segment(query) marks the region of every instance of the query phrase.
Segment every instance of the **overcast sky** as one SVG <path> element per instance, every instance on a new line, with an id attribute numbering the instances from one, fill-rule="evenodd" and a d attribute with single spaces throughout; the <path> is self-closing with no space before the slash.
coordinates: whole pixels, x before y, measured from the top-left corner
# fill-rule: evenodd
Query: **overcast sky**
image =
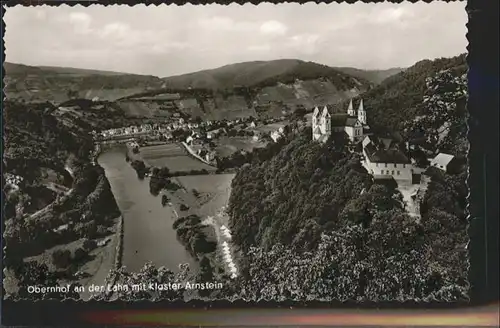
<path id="1" fill-rule="evenodd" d="M 31 65 L 42 65 L 86 68 L 154 75 L 164 77 L 246 61 L 295 58 L 333 66 L 347 66 L 369 69 L 378 69 L 409 66 L 422 59 L 453 56 L 466 52 L 467 41 L 465 37 L 467 17 L 464 2 L 445 3 L 436 1 L 431 3 L 375 4 L 278 4 L 245 5 L 171 6 L 92 6 L 24 7 L 20 6 L 6 8 L 4 19 L 6 26 L 5 42 L 6 61 Z"/>

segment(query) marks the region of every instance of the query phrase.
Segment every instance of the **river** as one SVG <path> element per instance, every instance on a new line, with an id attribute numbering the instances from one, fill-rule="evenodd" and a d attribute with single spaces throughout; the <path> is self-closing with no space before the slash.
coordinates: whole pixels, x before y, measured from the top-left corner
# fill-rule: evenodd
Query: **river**
<path id="1" fill-rule="evenodd" d="M 124 233 L 122 262 L 129 272 L 138 272 L 146 262 L 150 261 L 158 267 L 163 266 L 177 273 L 179 264 L 188 263 L 193 270 L 197 267 L 195 261 L 176 237 L 176 233 L 172 226 L 176 218 L 174 212 L 171 208 L 162 206 L 160 197 L 153 197 L 149 191 L 149 179 L 139 180 L 135 171 L 125 160 L 126 147 L 117 147 L 105 151 L 98 157 L 98 162 L 105 170 L 106 175 L 119 208 L 124 218 Z"/>

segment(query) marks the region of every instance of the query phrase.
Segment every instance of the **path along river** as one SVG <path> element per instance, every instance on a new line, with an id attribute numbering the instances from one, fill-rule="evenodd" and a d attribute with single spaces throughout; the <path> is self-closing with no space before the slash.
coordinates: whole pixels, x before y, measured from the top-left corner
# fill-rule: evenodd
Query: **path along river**
<path id="1" fill-rule="evenodd" d="M 104 168 L 116 201 L 124 218 L 124 233 L 122 262 L 129 272 L 138 272 L 146 262 L 150 261 L 158 267 L 163 266 L 177 273 L 179 264 L 188 262 L 192 269 L 196 269 L 196 263 L 181 243 L 177 240 L 175 230 L 171 227 L 176 218 L 173 210 L 168 207 L 163 207 L 160 198 L 152 196 L 149 191 L 149 179 L 139 180 L 135 171 L 125 160 L 126 149 L 118 147 L 103 152 L 98 159 L 98 163 Z"/>

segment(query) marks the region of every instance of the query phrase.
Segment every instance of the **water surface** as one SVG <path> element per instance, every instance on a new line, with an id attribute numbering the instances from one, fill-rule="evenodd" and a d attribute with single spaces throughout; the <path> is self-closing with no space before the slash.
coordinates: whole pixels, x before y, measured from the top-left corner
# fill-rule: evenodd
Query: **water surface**
<path id="1" fill-rule="evenodd" d="M 98 157 L 98 163 L 104 168 L 116 201 L 124 218 L 123 265 L 127 267 L 127 271 L 138 271 L 146 262 L 150 261 L 158 267 L 164 266 L 176 272 L 180 263 L 189 263 L 194 270 L 196 263 L 181 243 L 177 240 L 175 230 L 171 227 L 176 218 L 172 209 L 162 206 L 160 197 L 153 197 L 149 191 L 149 179 L 139 180 L 135 171 L 125 160 L 125 148 L 117 147 L 105 151 Z"/>

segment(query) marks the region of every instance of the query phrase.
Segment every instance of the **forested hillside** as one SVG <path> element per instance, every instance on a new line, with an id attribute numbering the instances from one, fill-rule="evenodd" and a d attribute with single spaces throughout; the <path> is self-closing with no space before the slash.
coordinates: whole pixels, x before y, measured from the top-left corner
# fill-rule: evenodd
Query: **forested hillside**
<path id="1" fill-rule="evenodd" d="M 420 207 L 421 219 L 416 219 L 406 212 L 401 194 L 393 183 L 374 183 L 355 155 L 345 151 L 341 140 L 330 140 L 324 146 L 311 141 L 307 134 L 289 143 L 273 158 L 246 166 L 239 171 L 233 181 L 229 210 L 230 224 L 236 243 L 246 255 L 242 257 L 244 295 L 250 298 L 286 299 L 290 297 L 301 300 L 314 299 L 387 300 L 422 299 L 459 300 L 467 297 L 467 260 L 466 168 L 453 175 L 429 168 L 427 174 L 431 179 Z M 391 78 L 365 96 L 369 123 L 379 130 L 398 131 L 429 152 L 446 151 L 462 156 L 466 150 L 464 105 L 466 98 L 463 57 L 420 62 L 407 71 Z"/>
<path id="2" fill-rule="evenodd" d="M 467 96 L 467 79 L 465 73 L 455 71 L 452 69 L 448 69 L 433 75 L 426 79 L 426 90 L 421 104 L 417 106 L 416 114 L 415 118 L 404 122 L 404 126 L 403 134 L 413 143 L 418 145 L 432 153 L 441 152 L 452 154 L 464 158 L 468 151 L 467 128 L 467 110 L 466 106 Z"/>
<path id="3" fill-rule="evenodd" d="M 434 60 L 424 60 L 419 62 L 402 72 L 388 78 L 378 86 L 363 94 L 363 98 L 367 112 L 368 124 L 376 131 L 397 131 L 402 132 L 405 126 L 405 123 L 420 115 L 424 106 L 423 99 L 425 93 L 428 92 L 427 83 L 427 79 L 434 76 L 440 72 L 445 70 L 449 70 L 450 74 L 455 77 L 460 77 L 467 73 L 466 59 L 466 55 L 464 54 L 451 58 L 442 58 Z M 346 108 L 346 102 L 343 107 Z"/>
<path id="4" fill-rule="evenodd" d="M 93 239 L 105 237 L 113 232 L 116 217 L 120 214 L 102 167 L 91 165 L 91 158 L 94 147 L 90 133 L 91 123 L 78 115 L 61 116 L 57 114 L 59 110 L 49 103 L 29 104 L 20 102 L 6 101 L 3 106 L 5 136 L 3 173 L 6 180 L 3 191 L 5 199 L 4 218 L 5 228 L 3 235 L 6 247 L 4 288 L 8 297 L 19 297 L 23 299 L 61 298 L 61 294 L 36 295 L 16 286 L 53 285 L 62 279 L 74 282 L 76 273 L 82 265 L 91 260 L 90 252 Z M 43 257 L 48 251 L 54 262 L 44 262 L 29 259 L 34 256 Z M 63 248 L 72 243 L 74 252 Z M 85 245 L 85 248 L 75 248 L 78 243 Z M 67 296 L 80 297 L 76 294 Z"/>
<path id="5" fill-rule="evenodd" d="M 380 301 L 437 299 L 451 301 L 467 298 L 467 236 L 465 171 L 458 175 L 448 175 L 438 171 L 430 172 L 432 179 L 421 207 L 422 219 L 418 221 L 406 213 L 401 195 L 394 185 L 373 183 L 368 174 L 354 157 L 331 146 L 322 146 L 303 139 L 293 141 L 270 160 L 241 168 L 234 180 L 230 203 L 230 223 L 235 243 L 243 250 L 240 262 L 242 273 L 233 290 L 220 292 L 219 297 L 233 296 L 254 299 L 287 300 L 337 300 Z"/>
<path id="6" fill-rule="evenodd" d="M 229 212 L 236 243 L 246 250 L 253 245 L 261 245 L 268 249 L 277 242 L 306 249 L 316 246 L 322 231 L 329 230 L 339 226 L 338 216 L 346 206 L 350 199 L 356 198 L 364 188 L 368 189 L 371 185 L 371 178 L 356 159 L 356 155 L 349 154 L 347 150 L 340 146 L 324 146 L 310 141 L 307 134 L 287 144 L 273 159 L 242 168 L 233 181 Z"/>
<path id="7" fill-rule="evenodd" d="M 370 82 L 376 85 L 380 84 L 386 79 L 403 71 L 403 68 L 393 68 L 382 70 L 367 70 L 359 69 L 351 67 L 334 67 L 336 69 L 352 76 L 361 78 Z"/>
<path id="8" fill-rule="evenodd" d="M 329 79 L 340 89 L 349 89 L 357 86 L 370 85 L 365 78 L 358 77 L 358 81 L 353 80 L 352 76 L 341 71 L 325 65 L 293 59 L 282 59 L 278 60 L 246 62 L 227 65 L 216 69 L 206 70 L 188 74 L 163 78 L 167 87 L 179 89 L 196 88 L 202 88 L 216 90 L 231 89 L 235 87 L 254 87 L 261 88 L 275 85 L 277 83 L 287 84 L 292 83 L 297 79 L 302 80 L 310 80 L 322 78 Z"/>

